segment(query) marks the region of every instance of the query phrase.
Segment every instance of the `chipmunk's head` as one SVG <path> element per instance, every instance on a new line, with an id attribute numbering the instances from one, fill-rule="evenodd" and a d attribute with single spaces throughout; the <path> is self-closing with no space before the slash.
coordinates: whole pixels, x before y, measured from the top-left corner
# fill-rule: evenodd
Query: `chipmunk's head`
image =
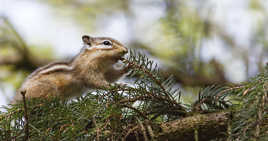
<path id="1" fill-rule="evenodd" d="M 87 35 L 83 35 L 85 36 L 82 36 L 83 43 L 85 44 L 85 50 L 89 52 L 93 52 L 99 55 L 98 56 L 98 57 L 103 58 L 110 58 L 116 61 L 117 61 L 123 57 L 128 51 L 127 48 L 118 41 L 117 41 L 114 39 L 107 37 L 91 37 Z"/>

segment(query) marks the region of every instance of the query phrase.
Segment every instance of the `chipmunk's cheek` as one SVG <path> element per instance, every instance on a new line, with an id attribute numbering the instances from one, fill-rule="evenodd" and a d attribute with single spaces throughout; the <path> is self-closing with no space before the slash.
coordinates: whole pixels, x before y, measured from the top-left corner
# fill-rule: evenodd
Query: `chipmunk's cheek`
<path id="1" fill-rule="evenodd" d="M 115 63 L 119 61 L 119 59 L 120 61 L 122 57 L 120 56 L 116 56 L 118 57 L 114 57 L 113 60 Z"/>

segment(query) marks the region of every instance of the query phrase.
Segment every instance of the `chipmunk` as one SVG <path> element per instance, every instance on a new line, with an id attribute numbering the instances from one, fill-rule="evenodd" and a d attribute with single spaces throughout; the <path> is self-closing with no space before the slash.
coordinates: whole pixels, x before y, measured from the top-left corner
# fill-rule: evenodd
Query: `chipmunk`
<path id="1" fill-rule="evenodd" d="M 29 75 L 23 83 L 21 87 L 17 92 L 12 103 L 22 100 L 21 92 L 26 92 L 25 97 L 27 98 L 46 97 L 51 95 L 54 96 L 58 96 L 64 98 L 64 99 L 82 95 L 85 91 L 89 89 L 100 88 L 105 88 L 109 87 L 110 83 L 114 82 L 127 72 L 126 67 L 122 69 L 115 69 L 114 66 L 128 51 L 121 43 L 111 38 L 105 37 L 92 37 L 85 35 L 81 37 L 84 45 L 79 54 L 70 61 L 68 62 L 55 62 L 39 68 Z"/>

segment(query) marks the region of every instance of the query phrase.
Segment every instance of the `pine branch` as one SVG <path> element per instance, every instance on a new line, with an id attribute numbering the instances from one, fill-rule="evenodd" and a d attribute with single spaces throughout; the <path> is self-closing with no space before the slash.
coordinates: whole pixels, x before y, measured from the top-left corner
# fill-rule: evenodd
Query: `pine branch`
<path id="1" fill-rule="evenodd" d="M 196 129 L 198 132 L 198 137 L 199 141 L 205 141 L 217 138 L 226 138 L 225 131 L 226 133 L 227 127 L 227 122 L 230 118 L 230 112 L 220 112 L 216 113 L 204 114 L 205 115 L 200 114 L 189 117 L 188 117 L 181 119 L 172 121 L 167 123 L 162 123 L 161 128 L 163 132 L 158 135 L 157 137 L 159 141 L 162 140 L 171 140 L 190 141 L 194 141 L 195 136 L 194 135 Z"/>
<path id="2" fill-rule="evenodd" d="M 200 91 L 198 100 L 193 104 L 189 106 L 175 99 L 180 96 L 181 92 L 173 87 L 175 83 L 171 77 L 164 79 L 155 64 L 142 54 L 132 53 L 130 57 L 124 61 L 130 70 L 129 77 L 133 78 L 134 82 L 129 86 L 113 85 L 109 88 L 101 90 L 97 90 L 84 96 L 68 101 L 63 101 L 56 97 L 52 97 L 47 99 L 27 99 L 27 104 L 19 103 L 6 108 L 8 112 L 0 114 L 0 140 L 21 140 L 28 136 L 30 140 L 118 140 L 122 139 L 129 140 L 161 140 L 165 139 L 174 140 L 192 140 L 195 138 L 199 140 L 206 140 L 219 138 L 223 139 L 252 140 L 263 140 L 267 139 L 268 120 L 267 116 L 268 110 L 267 97 L 268 81 L 268 73 L 266 72 L 259 75 L 249 81 L 233 87 L 217 86 L 207 87 Z M 25 131 L 27 123 L 29 134 Z M 227 135 L 227 128 L 230 128 Z"/>

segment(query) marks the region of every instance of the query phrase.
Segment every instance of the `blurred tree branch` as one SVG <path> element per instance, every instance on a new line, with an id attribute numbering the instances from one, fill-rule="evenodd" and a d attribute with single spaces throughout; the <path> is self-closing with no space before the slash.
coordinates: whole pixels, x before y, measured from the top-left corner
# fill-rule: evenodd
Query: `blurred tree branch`
<path id="1" fill-rule="evenodd" d="M 0 17 L 0 20 L 2 20 L 4 25 L 5 25 L 8 30 L 9 31 L 3 31 L 9 33 L 4 33 L 9 36 L 4 36 L 0 42 L 0 46 L 1 48 L 5 46 L 5 45 L 9 45 L 7 46 L 16 50 L 14 54 L 15 55 L 4 56 L 0 56 L 0 65 L 9 65 L 14 67 L 15 69 L 20 70 L 24 70 L 30 72 L 31 72 L 37 68 L 38 67 L 48 63 L 48 62 L 52 60 L 46 60 L 36 57 L 35 57 L 29 52 L 28 47 L 26 43 L 6 17 L 2 17 L 4 16 Z"/>
<path id="2" fill-rule="evenodd" d="M 198 87 L 199 86 L 206 86 L 216 84 L 233 84 L 233 83 L 226 79 L 224 71 L 221 64 L 216 60 L 214 59 L 210 61 L 210 64 L 213 68 L 215 72 L 213 75 L 208 76 L 200 72 L 197 72 L 193 74 L 189 72 L 179 68 L 172 66 L 164 66 L 168 68 L 161 69 L 161 70 L 166 78 L 167 77 L 171 75 L 170 74 L 174 75 L 175 80 L 179 83 L 184 86 Z M 132 42 L 131 47 L 134 48 L 138 49 L 142 49 L 146 50 L 149 54 L 153 56 L 157 56 L 151 47 L 148 46 L 142 43 L 135 41 L 137 42 Z M 201 70 L 207 69 L 207 67 L 202 65 L 202 61 L 197 63 L 201 63 L 201 64 L 198 69 Z"/>

